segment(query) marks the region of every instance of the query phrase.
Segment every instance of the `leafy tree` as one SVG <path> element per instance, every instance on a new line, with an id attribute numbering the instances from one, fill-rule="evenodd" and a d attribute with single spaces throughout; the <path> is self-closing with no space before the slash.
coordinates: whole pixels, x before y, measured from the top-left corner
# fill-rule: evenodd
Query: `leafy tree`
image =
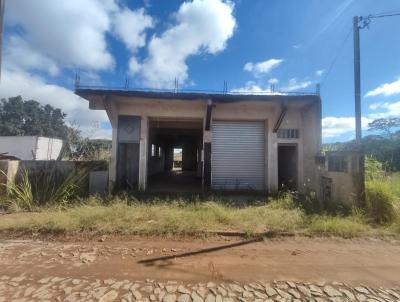
<path id="1" fill-rule="evenodd" d="M 368 124 L 370 128 L 368 129 L 371 131 L 376 131 L 374 130 L 383 131 L 386 135 L 386 136 L 390 138 L 394 135 L 392 131 L 397 128 L 400 128 L 400 118 L 394 117 L 392 118 L 383 118 L 377 119 L 372 122 Z"/>
<path id="2" fill-rule="evenodd" d="M 39 102 L 32 100 L 24 101 L 21 96 L 20 96 L 0 100 L 0 135 L 5 136 L 23 136 L 21 135 L 43 136 L 63 139 L 67 139 L 68 126 L 66 125 L 64 120 L 66 116 L 60 109 L 47 105 L 43 106 Z"/>
<path id="3" fill-rule="evenodd" d="M 24 101 L 20 96 L 0 100 L 0 136 L 42 136 L 62 139 L 65 143 L 62 152 L 62 157 L 74 160 L 80 160 L 109 159 L 111 152 L 111 141 L 105 140 L 92 140 L 87 137 L 82 136 L 78 124 L 74 123 L 67 125 L 65 121 L 66 114 L 61 109 L 52 107 L 51 105 L 42 105 L 38 102 L 33 100 Z M 93 131 L 98 130 L 94 126 Z"/>
<path id="4" fill-rule="evenodd" d="M 68 146 L 66 146 L 67 150 L 68 157 L 73 160 L 110 160 L 111 156 L 111 140 L 95 139 L 89 139 L 90 136 L 94 136 L 89 134 L 89 137 L 81 137 L 81 131 L 77 123 L 72 123 L 68 130 Z M 94 124 L 91 130 L 94 133 L 98 128 Z"/>

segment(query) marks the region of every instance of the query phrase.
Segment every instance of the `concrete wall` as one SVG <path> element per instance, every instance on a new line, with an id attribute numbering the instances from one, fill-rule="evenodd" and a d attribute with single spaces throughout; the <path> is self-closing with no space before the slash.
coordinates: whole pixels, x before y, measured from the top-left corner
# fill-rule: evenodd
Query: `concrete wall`
<path id="1" fill-rule="evenodd" d="M 0 153 L 7 153 L 8 155 L 12 155 L 22 160 L 56 160 L 59 156 L 63 145 L 63 141 L 59 139 L 49 138 L 45 137 L 31 136 L 0 136 Z"/>
<path id="2" fill-rule="evenodd" d="M 270 102 L 250 101 L 223 103 L 215 103 L 212 113 L 212 120 L 259 121 L 264 121 L 266 129 L 265 170 L 266 187 L 271 192 L 277 191 L 278 186 L 277 148 L 279 143 L 293 143 L 298 145 L 298 178 L 299 190 L 318 190 L 318 166 L 315 162 L 315 158 L 320 152 L 321 129 L 320 104 L 316 102 L 289 102 L 285 104 L 287 111 L 281 125 L 282 128 L 292 128 L 300 130 L 300 137 L 296 139 L 279 139 L 273 131 L 274 126 L 281 112 L 283 105 L 282 101 Z M 133 98 L 121 96 L 109 96 L 106 103 L 102 98 L 96 96 L 90 102 L 90 109 L 106 109 L 113 127 L 113 149 L 110 167 L 110 182 L 115 181 L 116 169 L 115 159 L 116 155 L 116 130 L 118 126 L 116 121 L 119 115 L 136 115 L 142 117 L 140 140 L 141 151 L 139 175 L 139 182 L 142 189 L 146 187 L 148 171 L 147 159 L 149 154 L 147 149 L 149 136 L 148 129 L 148 118 L 195 119 L 206 119 L 207 100 L 193 100 L 189 101 L 177 100 L 165 100 Z"/>
<path id="3" fill-rule="evenodd" d="M 325 158 L 325 163 L 321 172 L 321 177 L 324 177 L 330 180 L 330 187 L 328 188 L 321 185 L 321 196 L 327 195 L 323 191 L 328 189 L 330 196 L 325 197 L 325 201 L 322 197 L 322 201 L 327 205 L 330 203 L 340 203 L 350 206 L 356 205 L 357 199 L 358 185 L 359 161 L 360 153 L 349 151 L 333 151 L 331 152 L 327 152 Z M 328 164 L 331 156 L 343 156 L 347 164 L 347 170 L 339 172 L 337 171 L 329 171 Z"/>
<path id="4" fill-rule="evenodd" d="M 89 194 L 92 195 L 96 195 L 94 194 L 101 195 L 106 195 L 108 192 L 108 171 L 93 171 L 89 173 Z"/>
<path id="5" fill-rule="evenodd" d="M 300 133 L 302 154 L 303 162 L 302 169 L 303 177 L 300 184 L 305 192 L 311 190 L 314 191 L 319 192 L 320 171 L 318 163 L 316 161 L 316 156 L 320 155 L 321 149 L 321 127 L 320 102 L 302 109 L 301 114 L 302 132 Z"/>
<path id="6" fill-rule="evenodd" d="M 148 154 L 148 176 L 150 176 L 160 172 L 164 171 L 165 165 L 165 153 L 163 149 L 161 153 L 159 156 L 151 156 L 151 153 Z"/>

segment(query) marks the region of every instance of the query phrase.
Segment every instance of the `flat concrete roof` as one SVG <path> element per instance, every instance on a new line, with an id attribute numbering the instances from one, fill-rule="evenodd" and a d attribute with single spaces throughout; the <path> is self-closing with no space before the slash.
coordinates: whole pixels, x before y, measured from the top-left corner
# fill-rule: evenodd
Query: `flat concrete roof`
<path id="1" fill-rule="evenodd" d="M 98 96 L 102 95 L 106 96 L 118 96 L 153 99 L 176 100 L 185 100 L 189 101 L 196 100 L 211 100 L 214 102 L 226 102 L 226 103 L 238 101 L 288 101 L 292 102 L 301 101 L 320 101 L 320 96 L 316 94 L 306 93 L 291 93 L 261 94 L 253 93 L 255 94 L 233 93 L 225 93 L 189 92 L 180 91 L 178 92 L 167 91 L 145 90 L 105 89 L 83 88 L 76 88 L 75 93 L 83 98 L 87 99 L 91 96 Z"/>

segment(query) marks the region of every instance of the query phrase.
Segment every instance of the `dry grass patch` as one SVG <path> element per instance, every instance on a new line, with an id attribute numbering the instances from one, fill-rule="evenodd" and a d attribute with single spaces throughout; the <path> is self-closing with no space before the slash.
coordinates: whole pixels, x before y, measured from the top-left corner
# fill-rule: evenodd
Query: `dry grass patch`
<path id="1" fill-rule="evenodd" d="M 152 204 L 134 203 L 130 205 L 123 203 L 115 203 L 107 206 L 103 205 L 81 205 L 62 210 L 47 209 L 37 213 L 16 213 L 4 215 L 0 221 L 0 231 L 22 231 L 27 230 L 42 232 L 72 232 L 83 231 L 99 233 L 135 234 L 150 235 L 174 234 L 178 235 L 201 234 L 213 231 L 243 231 L 249 234 L 267 231 L 293 231 L 302 227 L 304 220 L 304 214 L 298 209 L 280 209 L 266 205 L 239 208 L 218 204 L 214 202 L 206 202 L 185 205 L 175 204 Z"/>
<path id="2" fill-rule="evenodd" d="M 102 199 L 94 197 L 82 200 L 75 200 L 64 207 L 51 206 L 38 208 L 40 212 L 20 212 L 2 215 L 0 221 L 0 231 L 5 232 L 30 233 L 34 232 L 43 233 L 66 233 L 87 232 L 95 234 L 148 235 L 201 235 L 214 232 L 223 231 L 244 232 L 249 235 L 267 232 L 286 232 L 315 235 L 334 235 L 344 237 L 398 235 L 400 234 L 400 227 L 399 202 L 391 200 L 400 196 L 390 193 L 386 187 L 374 181 L 374 185 L 369 185 L 368 194 L 371 208 L 361 209 L 353 209 L 353 214 L 339 212 L 331 215 L 322 211 L 307 211 L 302 200 L 286 193 L 273 200 L 260 200 L 251 205 L 230 203 L 211 196 L 212 201 L 202 200 L 197 197 L 153 199 L 144 199 L 140 201 L 126 197 L 113 197 Z"/>

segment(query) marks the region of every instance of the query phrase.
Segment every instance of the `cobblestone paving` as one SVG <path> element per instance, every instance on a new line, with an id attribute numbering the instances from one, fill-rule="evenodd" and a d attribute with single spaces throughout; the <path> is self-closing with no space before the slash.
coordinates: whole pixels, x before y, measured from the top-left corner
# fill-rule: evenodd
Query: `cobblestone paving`
<path id="1" fill-rule="evenodd" d="M 216 283 L 212 282 L 191 284 L 171 281 L 165 282 L 158 282 L 153 280 L 139 281 L 107 279 L 103 280 L 86 278 L 78 279 L 50 276 L 37 280 L 31 275 L 8 276 L 0 274 L 0 301 L 80 301 L 98 301 L 105 302 L 116 301 L 127 302 L 131 301 L 194 302 L 223 302 L 246 301 L 333 301 L 364 301 L 371 302 L 400 301 L 400 287 L 392 288 L 373 288 L 363 285 L 351 287 L 345 284 L 336 282 L 330 283 L 304 283 L 280 281 L 269 283 L 258 282 L 246 284 L 234 283 Z"/>

